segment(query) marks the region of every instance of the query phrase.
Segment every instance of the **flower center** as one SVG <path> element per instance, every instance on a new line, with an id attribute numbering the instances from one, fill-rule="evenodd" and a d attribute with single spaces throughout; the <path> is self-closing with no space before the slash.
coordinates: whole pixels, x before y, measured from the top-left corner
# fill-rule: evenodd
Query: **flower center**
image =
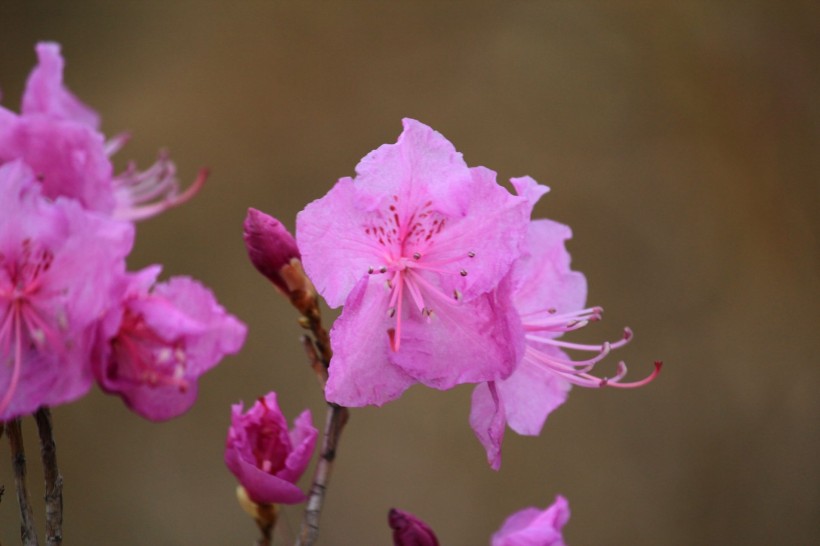
<path id="1" fill-rule="evenodd" d="M 12 366 L 12 374 L 7 391 L 0 402 L 0 415 L 6 410 L 17 388 L 21 372 L 24 344 L 40 350 L 48 344 L 56 351 L 59 351 L 60 345 L 56 330 L 43 316 L 42 312 L 38 311 L 35 301 L 38 297 L 47 297 L 48 293 L 43 287 L 45 274 L 49 271 L 54 259 L 53 253 L 48 249 L 35 244 L 27 238 L 22 241 L 19 255 L 15 259 L 0 253 L 0 354 L 9 355 L 13 350 L 13 355 L 9 362 Z M 65 320 L 64 316 L 53 317 L 58 321 Z"/>
<path id="2" fill-rule="evenodd" d="M 187 359 L 184 341 L 180 339 L 170 342 L 163 339 L 147 325 L 143 316 L 126 309 L 119 332 L 112 342 L 112 351 L 108 373 L 115 378 L 153 387 L 164 386 L 174 386 L 184 393 L 190 384 L 186 378 Z"/>
<path id="3" fill-rule="evenodd" d="M 371 237 L 376 244 L 380 262 L 368 268 L 368 275 L 382 274 L 387 277 L 385 284 L 390 293 L 387 315 L 395 320 L 395 327 L 387 330 L 391 347 L 395 352 L 399 350 L 401 339 L 401 325 L 404 317 L 405 299 L 428 322 L 432 320 L 434 309 L 444 305 L 452 305 L 461 300 L 461 293 L 455 289 L 451 295 L 446 294 L 440 285 L 440 275 L 455 275 L 466 277 L 468 273 L 466 269 L 452 267 L 453 263 L 465 257 L 474 258 L 476 254 L 471 251 L 443 252 L 436 244 L 440 234 L 446 230 L 447 218 L 433 210 L 433 201 L 427 201 L 422 205 L 412 210 L 403 207 L 398 196 L 394 195 L 386 211 L 377 212 L 370 223 L 364 227 L 365 234 Z"/>

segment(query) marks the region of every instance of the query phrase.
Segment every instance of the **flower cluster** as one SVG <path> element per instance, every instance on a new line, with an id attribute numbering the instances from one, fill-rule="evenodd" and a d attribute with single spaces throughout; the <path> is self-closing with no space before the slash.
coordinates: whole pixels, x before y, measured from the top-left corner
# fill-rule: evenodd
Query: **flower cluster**
<path id="1" fill-rule="evenodd" d="M 0 421 L 31 413 L 41 406 L 63 404 L 85 395 L 96 378 L 104 390 L 119 394 L 134 411 L 155 421 L 181 414 L 194 402 L 196 378 L 227 354 L 236 352 L 244 342 L 245 326 L 219 306 L 208 289 L 184 276 L 153 286 L 159 271 L 156 266 L 137 273 L 126 272 L 125 259 L 133 246 L 134 220 L 144 219 L 183 202 L 195 194 L 204 181 L 205 171 L 186 191 L 180 191 L 173 164 L 163 152 L 156 164 L 142 172 L 132 165 L 122 174 L 114 174 L 110 156 L 128 140 L 124 134 L 108 140 L 99 130 L 99 116 L 63 86 L 63 62 L 58 44 L 42 43 L 37 46 L 38 64 L 28 79 L 19 115 L 0 106 L 0 349 Z"/>

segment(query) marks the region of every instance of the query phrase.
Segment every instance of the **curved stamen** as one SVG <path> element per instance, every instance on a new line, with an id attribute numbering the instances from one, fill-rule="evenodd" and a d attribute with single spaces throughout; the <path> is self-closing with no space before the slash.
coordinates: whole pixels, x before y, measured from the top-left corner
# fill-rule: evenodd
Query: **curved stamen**
<path id="1" fill-rule="evenodd" d="M 22 364 L 22 322 L 19 316 L 22 312 L 19 301 L 13 302 L 14 310 L 8 315 L 14 314 L 12 321 L 14 324 L 15 349 L 14 354 L 14 362 L 10 384 L 0 404 L 0 414 L 4 413 L 8 407 L 16 391 L 19 381 Z"/>

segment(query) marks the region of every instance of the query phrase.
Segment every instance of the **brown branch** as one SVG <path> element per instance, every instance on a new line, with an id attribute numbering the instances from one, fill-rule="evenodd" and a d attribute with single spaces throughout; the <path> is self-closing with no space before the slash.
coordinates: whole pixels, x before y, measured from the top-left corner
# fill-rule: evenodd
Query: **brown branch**
<path id="1" fill-rule="evenodd" d="M 46 533 L 45 537 L 47 546 L 61 546 L 62 540 L 63 503 L 62 493 L 63 479 L 58 469 L 56 457 L 56 448 L 53 436 L 52 420 L 49 408 L 44 406 L 36 412 L 35 417 L 37 423 L 41 447 L 41 453 L 45 482 L 45 492 L 44 496 L 46 512 Z"/>
<path id="2" fill-rule="evenodd" d="M 342 430 L 348 419 L 349 413 L 347 408 L 333 404 L 328 404 L 326 425 L 323 437 L 321 456 L 317 465 L 304 514 L 300 533 L 295 546 L 312 546 L 318 538 L 319 530 L 319 522 L 323 503 L 334 461 L 339 440 Z"/>
<path id="3" fill-rule="evenodd" d="M 34 527 L 34 520 L 26 486 L 26 462 L 22 436 L 19 419 L 14 419 L 6 423 L 6 429 L 9 440 L 16 488 L 21 517 L 21 537 L 23 546 L 38 546 L 38 539 Z"/>

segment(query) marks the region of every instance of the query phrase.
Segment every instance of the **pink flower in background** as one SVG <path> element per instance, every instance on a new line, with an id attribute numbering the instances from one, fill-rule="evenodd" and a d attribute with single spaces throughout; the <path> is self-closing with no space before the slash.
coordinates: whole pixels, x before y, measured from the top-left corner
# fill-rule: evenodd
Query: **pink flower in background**
<path id="1" fill-rule="evenodd" d="M 490 546 L 566 546 L 561 531 L 568 521 L 570 516 L 568 502 L 564 497 L 558 496 L 552 505 L 543 510 L 533 507 L 522 510 L 510 516 L 492 537 Z"/>
<path id="2" fill-rule="evenodd" d="M 396 144 L 383 145 L 366 156 L 356 168 L 357 178 L 341 178 L 326 196 L 308 205 L 297 217 L 297 239 L 307 274 L 331 307 L 345 306 L 330 335 L 334 351 L 326 391 L 327 400 L 348 406 L 381 405 L 400 396 L 403 391 L 416 382 L 442 390 L 461 383 L 487 381 L 507 377 L 519 358 L 523 339 L 506 290 L 495 290 L 520 252 L 531 206 L 527 199 L 511 195 L 495 182 L 495 173 L 482 167 L 469 168 L 449 141 L 429 127 L 408 118 Z"/>
<path id="3" fill-rule="evenodd" d="M 548 415 L 565 401 L 572 384 L 596 389 L 604 386 L 630 388 L 645 385 L 656 377 L 660 364 L 649 377 L 634 383 L 621 382 L 626 372 L 626 365 L 620 361 L 615 376 L 607 379 L 591 375 L 592 368 L 613 350 L 625 345 L 631 337 L 631 330 L 625 329 L 623 338 L 613 343 L 579 344 L 556 339 L 566 332 L 574 331 L 600 319 L 603 310 L 597 307 L 585 308 L 587 285 L 583 274 L 570 270 L 570 258 L 564 242 L 572 237 L 570 227 L 548 220 L 535 220 L 529 226 L 525 252 L 511 269 L 512 297 L 523 328 L 526 344 L 523 357 L 510 377 L 476 386 L 473 394 L 470 421 L 477 436 L 486 449 L 489 463 L 497 470 L 501 463 L 501 445 L 506 424 L 521 435 L 539 435 Z M 530 178 L 513 179 L 516 191 L 534 202 L 548 190 Z M 595 353 L 591 358 L 572 360 L 563 350 Z"/>
<path id="4" fill-rule="evenodd" d="M 304 472 L 310 461 L 315 447 L 318 431 L 312 424 L 311 413 L 307 409 L 295 419 L 293 429 L 288 431 L 287 422 L 277 403 L 276 393 L 272 392 L 257 400 L 247 412 L 243 413 L 243 404 L 237 404 L 232 407 L 232 418 L 226 441 L 225 463 L 253 501 L 259 504 L 294 504 L 304 501 L 306 496 L 295 484 Z"/>
<path id="5" fill-rule="evenodd" d="M 73 200 L 62 198 L 53 201 L 44 197 L 33 172 L 22 161 L 16 160 L 0 166 L 0 362 L 0 421 L 35 412 L 40 405 L 53 406 L 76 399 L 88 391 L 93 381 L 89 363 L 93 333 L 100 317 L 121 298 L 121 280 L 125 267 L 124 259 L 132 247 L 133 226 L 86 210 Z"/>
<path id="6" fill-rule="evenodd" d="M 287 294 L 290 290 L 282 276 L 282 268 L 290 264 L 291 260 L 301 258 L 295 239 L 278 220 L 256 209 L 249 208 L 244 224 L 244 240 L 249 257 L 256 269 L 272 282 L 278 289 Z"/>
<path id="7" fill-rule="evenodd" d="M 434 532 L 423 522 L 410 513 L 395 509 L 390 509 L 388 516 L 388 523 L 393 532 L 393 538 L 394 546 L 439 546 L 438 540 Z"/>
<path id="8" fill-rule="evenodd" d="M 205 180 L 206 172 L 202 171 L 194 183 L 184 191 L 180 190 L 173 163 L 162 152 L 154 166 L 141 173 L 131 164 L 126 171 L 115 177 L 109 157 L 127 141 L 127 136 L 119 136 L 107 142 L 99 129 L 99 116 L 63 86 L 63 61 L 58 44 L 41 42 L 37 47 L 38 65 L 31 73 L 23 97 L 21 115 L 0 107 L 0 164 L 22 158 L 35 172 L 47 197 L 67 196 L 77 200 L 87 209 L 114 215 L 117 219 L 136 220 L 147 218 L 186 201 L 198 192 Z"/>
<path id="9" fill-rule="evenodd" d="M 167 420 L 186 412 L 196 400 L 198 377 L 213 367 L 226 355 L 238 352 L 245 339 L 246 327 L 219 305 L 210 290 L 188 277 L 174 277 L 166 282 L 154 284 L 161 268 L 154 266 L 130 276 L 125 296 L 118 307 L 111 311 L 102 326 L 94 366 L 94 372 L 102 389 L 121 396 L 130 409 L 142 416 L 153 421 Z"/>

